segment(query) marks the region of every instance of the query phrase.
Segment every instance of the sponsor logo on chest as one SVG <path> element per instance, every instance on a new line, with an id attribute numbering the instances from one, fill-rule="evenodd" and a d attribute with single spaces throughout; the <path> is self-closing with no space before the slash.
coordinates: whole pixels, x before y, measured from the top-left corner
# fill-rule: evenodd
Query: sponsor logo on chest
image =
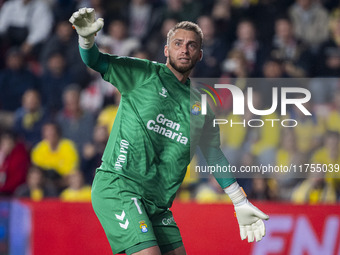
<path id="1" fill-rule="evenodd" d="M 169 119 L 165 118 L 164 114 L 159 113 L 155 120 L 149 120 L 147 123 L 147 128 L 157 133 L 170 139 L 180 143 L 186 145 L 189 139 L 185 136 L 179 131 L 181 126 L 180 124 Z"/>

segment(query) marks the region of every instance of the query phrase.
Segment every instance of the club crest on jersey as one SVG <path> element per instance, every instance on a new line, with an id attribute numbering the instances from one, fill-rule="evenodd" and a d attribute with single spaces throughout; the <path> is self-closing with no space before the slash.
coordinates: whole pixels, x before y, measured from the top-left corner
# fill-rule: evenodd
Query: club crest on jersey
<path id="1" fill-rule="evenodd" d="M 199 114 L 201 111 L 201 103 L 197 101 L 196 101 L 194 105 L 192 106 L 191 113 L 194 115 L 199 115 Z"/>
<path id="2" fill-rule="evenodd" d="M 164 97 L 167 97 L 166 93 L 168 92 L 163 86 L 162 88 L 162 92 L 159 92 L 159 96 L 160 95 Z"/>
<path id="3" fill-rule="evenodd" d="M 148 232 L 147 225 L 144 220 L 143 220 L 139 222 L 141 231 L 144 233 Z"/>

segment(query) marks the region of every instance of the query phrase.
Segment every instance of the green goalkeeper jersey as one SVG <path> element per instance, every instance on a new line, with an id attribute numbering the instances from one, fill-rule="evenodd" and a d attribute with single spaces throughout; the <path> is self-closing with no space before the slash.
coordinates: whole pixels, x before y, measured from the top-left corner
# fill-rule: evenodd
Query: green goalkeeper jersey
<path id="1" fill-rule="evenodd" d="M 213 128 L 211 124 L 212 112 L 208 108 L 208 115 L 199 114 L 199 107 L 195 107 L 200 101 L 200 96 L 197 92 L 190 95 L 192 91 L 189 78 L 185 84 L 181 83 L 166 65 L 149 61 L 100 53 L 95 45 L 89 50 L 80 50 L 84 62 L 102 74 L 103 79 L 114 85 L 121 92 L 121 100 L 114 124 L 102 158 L 102 163 L 99 169 L 105 171 L 112 171 L 132 181 L 131 189 L 160 207 L 169 208 L 185 175 L 187 167 L 192 157 L 191 153 L 200 143 L 201 137 L 204 131 L 205 141 L 209 141 L 208 147 L 219 148 L 220 140 L 218 127 Z M 230 184 L 235 180 L 229 179 Z"/>

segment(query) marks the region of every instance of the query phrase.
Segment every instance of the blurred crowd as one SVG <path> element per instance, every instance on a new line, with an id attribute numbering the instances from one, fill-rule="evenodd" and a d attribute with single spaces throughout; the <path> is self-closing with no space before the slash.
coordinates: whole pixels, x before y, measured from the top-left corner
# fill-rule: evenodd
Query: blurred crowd
<path id="1" fill-rule="evenodd" d="M 0 0 L 0 194 L 4 197 L 26 197 L 37 201 L 50 197 L 58 197 L 64 201 L 90 201 L 91 185 L 96 169 L 99 165 L 120 101 L 120 94 L 112 85 L 102 80 L 100 74 L 86 67 L 80 59 L 77 35 L 68 21 L 73 12 L 83 7 L 95 8 L 97 18 L 104 17 L 105 27 L 96 35 L 96 42 L 102 52 L 151 60 L 165 63 L 164 50 L 168 30 L 181 20 L 197 22 L 204 32 L 203 49 L 204 55 L 191 74 L 193 78 L 218 78 L 236 85 L 245 92 L 250 78 L 263 78 L 252 94 L 255 109 L 265 109 L 271 106 L 271 88 L 279 86 L 276 79 L 304 79 L 303 86 L 311 92 L 312 98 L 305 106 L 312 113 L 312 117 L 303 115 L 297 107 L 288 110 L 288 117 L 299 121 L 295 128 L 283 128 L 279 126 L 258 128 L 220 125 L 222 148 L 231 164 L 237 166 L 263 164 L 282 165 L 311 163 L 340 165 L 340 2 L 333 0 L 133 0 L 128 1 L 108 0 Z M 238 180 L 250 198 L 261 200 L 290 201 L 297 203 L 335 203 L 340 201 L 340 172 L 322 172 L 317 175 L 300 178 L 287 174 L 283 176 L 267 175 L 256 175 Z M 195 200 L 199 202 L 227 202 L 227 197 L 213 178 L 203 178 L 189 170 L 177 198 L 182 201 Z M 238 116 L 231 115 L 231 98 L 227 96 L 223 99 L 226 107 L 216 113 L 219 117 L 241 122 Z M 245 120 L 262 119 L 247 110 L 244 116 Z M 281 118 L 273 113 L 272 120 Z"/>

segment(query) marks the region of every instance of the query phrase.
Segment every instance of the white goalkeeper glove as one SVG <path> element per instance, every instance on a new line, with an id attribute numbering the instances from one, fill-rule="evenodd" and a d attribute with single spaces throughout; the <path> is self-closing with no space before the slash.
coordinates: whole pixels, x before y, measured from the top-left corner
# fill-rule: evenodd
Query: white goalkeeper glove
<path id="1" fill-rule="evenodd" d="M 248 242 L 253 242 L 255 238 L 259 242 L 265 234 L 265 226 L 263 220 L 268 220 L 270 217 L 261 211 L 256 207 L 250 203 L 246 197 L 246 195 L 242 189 L 237 182 L 235 182 L 223 190 L 229 195 L 229 196 L 234 205 L 234 207 L 240 230 L 240 234 L 242 241 L 248 237 Z"/>
<path id="2" fill-rule="evenodd" d="M 95 20 L 95 12 L 93 8 L 83 8 L 78 11 L 73 13 L 69 20 L 70 23 L 72 23 L 73 27 L 77 32 L 79 36 L 79 44 L 81 48 L 86 49 L 90 49 L 94 44 L 94 38 L 97 32 L 101 30 L 104 24 L 104 20 L 101 18 Z"/>

